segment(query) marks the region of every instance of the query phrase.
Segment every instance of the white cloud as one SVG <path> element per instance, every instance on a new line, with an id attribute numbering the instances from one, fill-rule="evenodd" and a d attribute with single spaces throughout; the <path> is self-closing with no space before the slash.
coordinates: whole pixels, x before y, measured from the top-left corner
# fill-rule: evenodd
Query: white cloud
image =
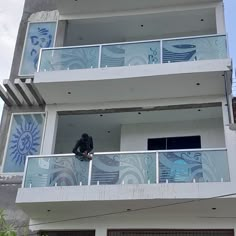
<path id="1" fill-rule="evenodd" d="M 1 83 L 3 79 L 8 79 L 9 77 L 12 61 L 16 39 L 17 34 L 20 21 L 22 14 L 24 2 L 24 0 L 9 0 L 7 1 L 0 1 L 0 50 L 1 54 L 0 61 L 0 83 Z M 1 117 L 3 105 L 3 102 L 0 97 L 0 117 Z"/>

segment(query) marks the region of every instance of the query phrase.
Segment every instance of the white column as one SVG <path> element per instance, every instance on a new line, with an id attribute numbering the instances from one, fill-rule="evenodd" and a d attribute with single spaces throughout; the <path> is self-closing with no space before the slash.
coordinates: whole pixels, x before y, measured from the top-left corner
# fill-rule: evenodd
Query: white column
<path id="1" fill-rule="evenodd" d="M 96 228 L 95 236 L 107 236 L 107 229 L 102 227 L 97 227 L 99 228 Z"/>
<path id="2" fill-rule="evenodd" d="M 223 120 L 224 125 L 225 141 L 226 146 L 228 155 L 229 168 L 231 180 L 231 182 L 236 182 L 236 170 L 235 172 L 236 164 L 236 131 L 230 130 L 229 125 L 228 109 L 226 105 L 225 107 L 226 101 L 225 99 L 222 104 Z"/>
<path id="3" fill-rule="evenodd" d="M 54 109 L 45 109 L 47 110 L 45 129 L 42 145 L 41 155 L 47 155 L 52 154 L 54 153 L 56 137 L 57 130 L 58 118 L 57 111 Z"/>
<path id="4" fill-rule="evenodd" d="M 224 6 L 223 3 L 218 3 L 215 11 L 216 15 L 216 20 L 217 34 L 224 34 L 226 33 L 225 24 L 224 10 Z"/>

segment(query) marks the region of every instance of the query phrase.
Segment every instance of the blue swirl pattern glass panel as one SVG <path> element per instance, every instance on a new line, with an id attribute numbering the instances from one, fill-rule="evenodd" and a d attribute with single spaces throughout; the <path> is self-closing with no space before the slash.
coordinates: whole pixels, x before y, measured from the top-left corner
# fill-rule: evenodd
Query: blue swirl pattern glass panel
<path id="1" fill-rule="evenodd" d="M 123 184 L 121 183 L 128 184 L 139 184 L 156 183 L 156 153 L 131 153 L 127 154 L 113 154 L 95 155 L 93 160 L 92 169 L 91 184 L 94 185 L 98 183 L 98 181 L 100 185 L 104 185 Z"/>
<path id="2" fill-rule="evenodd" d="M 160 43 L 161 42 L 158 41 L 154 42 L 147 42 L 135 43 L 119 44 L 102 46 L 101 67 L 117 67 L 133 65 L 134 65 L 156 64 L 160 63 Z"/>
<path id="3" fill-rule="evenodd" d="M 199 60 L 222 59 L 227 58 L 227 45 L 225 36 L 209 36 L 209 37 L 181 39 L 163 41 L 163 63 L 190 61 Z"/>
<path id="4" fill-rule="evenodd" d="M 22 60 L 20 75 L 33 75 L 35 71 L 36 73 L 39 57 L 40 49 L 42 48 L 46 48 L 53 47 L 55 34 L 56 24 L 56 22 L 47 22 L 43 23 L 31 23 L 29 24 L 28 33 L 26 37 L 26 41 L 25 45 L 24 54 Z"/>
<path id="5" fill-rule="evenodd" d="M 28 164 L 25 177 L 24 187 L 28 188 L 29 187 L 40 187 L 61 186 L 76 186 L 81 184 L 84 185 L 88 185 L 89 161 L 81 161 L 77 159 L 73 156 L 61 156 L 53 157 L 53 156 L 49 158 L 45 157 L 35 158 L 29 158 Z"/>
<path id="6" fill-rule="evenodd" d="M 44 114 L 32 114 L 17 114 L 13 115 L 11 127 L 7 147 L 5 160 L 4 165 L 3 172 L 7 173 L 18 172 L 23 172 L 25 164 L 26 156 L 31 155 L 37 155 L 40 151 L 43 132 L 45 116 Z"/>
<path id="7" fill-rule="evenodd" d="M 41 60 L 40 64 L 39 71 L 51 71 L 68 70 L 83 69 L 92 68 L 96 68 L 98 67 L 99 55 L 99 46 L 93 46 L 91 47 L 80 47 L 68 48 L 52 49 L 44 50 L 42 51 Z"/>
<path id="8" fill-rule="evenodd" d="M 193 151 L 161 152 L 159 154 L 159 182 L 163 183 L 167 181 L 171 183 L 176 183 L 180 182 L 185 183 L 190 183 L 194 181 L 199 182 L 219 182 L 223 181 L 226 182 L 230 181 L 229 169 L 227 156 L 227 152 L 224 150 L 206 151 Z"/>

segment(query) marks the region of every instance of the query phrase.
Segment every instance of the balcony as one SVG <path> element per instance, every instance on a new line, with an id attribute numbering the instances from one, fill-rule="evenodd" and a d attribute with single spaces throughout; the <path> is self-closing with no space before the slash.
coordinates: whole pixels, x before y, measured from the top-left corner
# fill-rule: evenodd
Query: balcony
<path id="1" fill-rule="evenodd" d="M 226 149 L 200 149 L 198 150 L 184 150 L 129 152 L 103 153 L 95 153 L 93 161 L 80 161 L 70 154 L 66 155 L 34 156 L 29 156 L 26 165 L 22 187 L 18 190 L 16 202 L 31 218 L 45 219 L 48 217 L 55 217 L 63 209 L 63 215 L 71 216 L 72 212 L 76 213 L 76 217 L 91 215 L 95 212 L 99 214 L 108 212 L 112 209 L 118 211 L 129 208 L 133 209 L 138 206 L 141 207 L 147 207 L 153 204 L 156 205 L 183 201 L 183 199 L 195 199 L 208 198 L 232 192 L 233 186 L 230 181 L 230 177 Z M 48 215 L 48 208 L 52 212 Z"/>
<path id="2" fill-rule="evenodd" d="M 226 36 L 222 35 L 214 35 L 210 36 L 204 36 L 188 38 L 183 38 L 159 40 L 128 42 L 123 43 L 107 44 L 84 46 L 42 49 L 38 71 L 41 72 L 52 71 L 87 69 L 98 68 L 133 66 L 141 65 L 158 64 L 173 63 L 177 62 L 196 61 L 204 60 L 223 59 L 227 58 L 227 51 Z"/>
<path id="3" fill-rule="evenodd" d="M 187 150 L 148 152 L 132 152 L 98 153 L 94 155 L 94 159 L 90 162 L 76 159 L 72 154 L 45 156 L 29 156 L 24 177 L 23 188 L 47 187 L 64 186 L 99 185 L 140 184 L 156 184 L 171 183 L 175 184 L 182 183 L 229 182 L 230 178 L 227 157 L 227 153 L 225 149 L 203 149 L 197 150 Z"/>
<path id="4" fill-rule="evenodd" d="M 88 46 L 68 47 L 45 49 L 42 50 L 37 74 L 35 73 L 34 83 L 47 104 L 71 104 L 80 102 L 82 103 L 98 101 L 99 102 L 144 99 L 153 99 L 185 97 L 194 96 L 223 95 L 225 90 L 222 75 L 226 71 L 230 72 L 231 62 L 227 53 L 226 38 L 223 34 L 197 37 L 146 41 L 140 41 L 124 43 L 92 45 Z M 196 84 L 201 84 L 203 87 L 196 89 Z"/>

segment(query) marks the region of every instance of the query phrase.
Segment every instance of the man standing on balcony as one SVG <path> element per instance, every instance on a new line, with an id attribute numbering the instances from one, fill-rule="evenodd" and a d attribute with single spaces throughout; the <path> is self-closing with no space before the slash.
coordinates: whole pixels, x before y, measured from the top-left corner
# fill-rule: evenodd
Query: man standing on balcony
<path id="1" fill-rule="evenodd" d="M 75 147 L 74 147 L 72 152 L 75 153 L 76 157 L 77 158 L 82 161 L 85 160 L 92 160 L 92 156 L 91 152 L 93 149 L 93 140 L 91 136 L 90 137 L 87 133 L 83 133 L 85 134 L 82 134 L 80 139 L 76 142 Z M 79 147 L 79 152 L 78 150 Z"/>

